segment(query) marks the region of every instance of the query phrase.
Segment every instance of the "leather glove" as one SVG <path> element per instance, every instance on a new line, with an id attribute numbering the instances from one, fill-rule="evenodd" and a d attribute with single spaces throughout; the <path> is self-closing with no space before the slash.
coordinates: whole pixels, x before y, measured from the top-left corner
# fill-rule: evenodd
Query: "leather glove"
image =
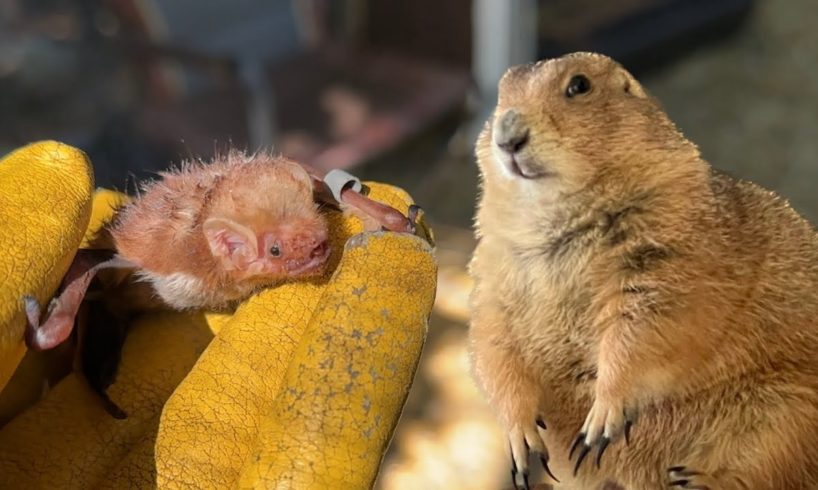
<path id="1" fill-rule="evenodd" d="M 420 220 L 418 234 L 364 233 L 358 220 L 333 213 L 330 218 L 333 252 L 328 273 L 323 281 L 286 284 L 257 294 L 229 314 L 161 312 L 141 315 L 129 329 L 117 378 L 107 393 L 129 414 L 126 420 L 113 419 L 79 376 L 71 373 L 42 394 L 54 356 L 25 355 L 22 295 L 31 293 L 44 305 L 54 294 L 76 251 L 112 214 L 114 205 L 128 198 L 108 190 L 93 191 L 92 168 L 83 152 L 56 142 L 39 142 L 18 150 L 0 161 L 0 387 L 0 415 L 9 421 L 0 429 L 0 488 L 336 488 L 371 488 L 413 378 L 422 347 L 436 287 L 436 265 L 430 244 L 431 234 Z M 370 196 L 405 213 L 412 200 L 401 189 L 369 182 Z"/>

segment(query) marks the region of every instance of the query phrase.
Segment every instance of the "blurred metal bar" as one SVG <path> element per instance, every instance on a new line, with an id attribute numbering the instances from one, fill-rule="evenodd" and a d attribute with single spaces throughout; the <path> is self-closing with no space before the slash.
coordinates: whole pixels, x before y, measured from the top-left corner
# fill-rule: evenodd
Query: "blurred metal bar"
<path id="1" fill-rule="evenodd" d="M 474 76 L 481 93 L 488 95 L 496 92 L 496 84 L 500 77 L 509 66 L 535 60 L 537 53 L 537 0 L 474 0 L 473 9 L 474 36 L 473 43 Z"/>
<path id="2" fill-rule="evenodd" d="M 239 61 L 239 77 L 247 93 L 245 101 L 246 107 L 248 138 L 251 151 L 262 150 L 271 151 L 277 135 L 274 116 L 275 112 L 274 104 L 275 100 L 274 94 L 266 75 L 263 62 L 254 58 L 244 58 Z"/>
<path id="3" fill-rule="evenodd" d="M 504 72 L 510 66 L 535 60 L 537 56 L 537 17 L 538 11 L 537 0 L 473 0 L 473 42 L 472 46 L 473 74 L 479 93 L 479 107 L 475 119 L 470 122 L 464 136 L 469 143 L 473 143 L 483 124 L 491 112 L 496 102 L 497 90 L 497 83 Z"/>

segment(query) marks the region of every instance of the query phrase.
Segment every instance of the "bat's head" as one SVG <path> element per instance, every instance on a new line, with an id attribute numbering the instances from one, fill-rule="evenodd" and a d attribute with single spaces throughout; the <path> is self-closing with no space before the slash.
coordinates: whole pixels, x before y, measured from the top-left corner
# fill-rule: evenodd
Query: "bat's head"
<path id="1" fill-rule="evenodd" d="M 233 272 L 238 279 L 262 279 L 267 278 L 272 282 L 289 278 L 294 279 L 318 275 L 322 273 L 330 253 L 326 224 L 320 219 L 306 219 L 283 222 L 276 226 L 256 227 L 231 220 L 220 218 L 211 218 L 205 222 L 204 229 L 212 254 L 227 271 Z"/>
<path id="2" fill-rule="evenodd" d="M 296 279 L 319 275 L 323 272 L 330 253 L 326 220 L 319 212 L 313 198 L 312 178 L 298 165 L 283 159 L 261 165 L 262 171 L 248 173 L 246 182 L 238 178 L 229 194 L 213 203 L 211 215 L 203 224 L 203 231 L 211 252 L 221 265 L 237 279 L 272 283 L 286 279 Z"/>

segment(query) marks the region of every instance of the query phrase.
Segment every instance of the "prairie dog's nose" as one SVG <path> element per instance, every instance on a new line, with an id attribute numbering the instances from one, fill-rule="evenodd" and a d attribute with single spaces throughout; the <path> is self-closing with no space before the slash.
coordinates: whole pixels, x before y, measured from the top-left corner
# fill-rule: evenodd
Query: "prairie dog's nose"
<path id="1" fill-rule="evenodd" d="M 501 115 L 494 127 L 494 141 L 501 149 L 511 154 L 517 153 L 528 143 L 529 135 L 529 130 L 522 117 L 515 109 L 510 109 Z"/>

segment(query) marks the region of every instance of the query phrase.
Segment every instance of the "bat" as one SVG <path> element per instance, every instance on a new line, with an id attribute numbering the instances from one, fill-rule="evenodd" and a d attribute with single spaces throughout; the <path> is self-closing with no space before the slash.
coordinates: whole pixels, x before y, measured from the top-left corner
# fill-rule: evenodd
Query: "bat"
<path id="1" fill-rule="evenodd" d="M 98 307 L 92 318 L 122 319 L 120 310 L 144 308 L 144 304 L 180 310 L 195 309 L 221 309 L 232 306 L 261 289 L 288 281 L 309 279 L 323 273 L 330 251 L 326 219 L 319 208 L 329 205 L 361 218 L 367 230 L 382 229 L 413 234 L 419 207 L 413 206 L 406 217 L 395 209 L 363 196 L 359 181 L 344 173 L 323 174 L 287 158 L 262 153 L 250 154 L 234 150 L 209 162 L 187 162 L 177 170 L 160 173 L 161 179 L 145 184 L 137 197 L 118 211 L 114 219 L 101 230 L 92 249 L 80 249 L 64 277 L 59 294 L 48 304 L 46 320 L 41 319 L 41 305 L 31 296 L 23 297 L 27 321 L 25 341 L 30 350 L 50 350 L 68 339 L 74 329 L 76 317 L 98 273 L 109 268 L 133 272 L 133 279 L 120 288 L 132 294 L 112 307 L 110 301 Z M 99 336 L 100 327 L 79 332 L 82 369 L 94 389 L 103 395 L 110 413 L 124 417 L 104 393 L 116 372 L 92 336 Z M 110 334 L 117 345 L 121 346 L 122 336 Z"/>

